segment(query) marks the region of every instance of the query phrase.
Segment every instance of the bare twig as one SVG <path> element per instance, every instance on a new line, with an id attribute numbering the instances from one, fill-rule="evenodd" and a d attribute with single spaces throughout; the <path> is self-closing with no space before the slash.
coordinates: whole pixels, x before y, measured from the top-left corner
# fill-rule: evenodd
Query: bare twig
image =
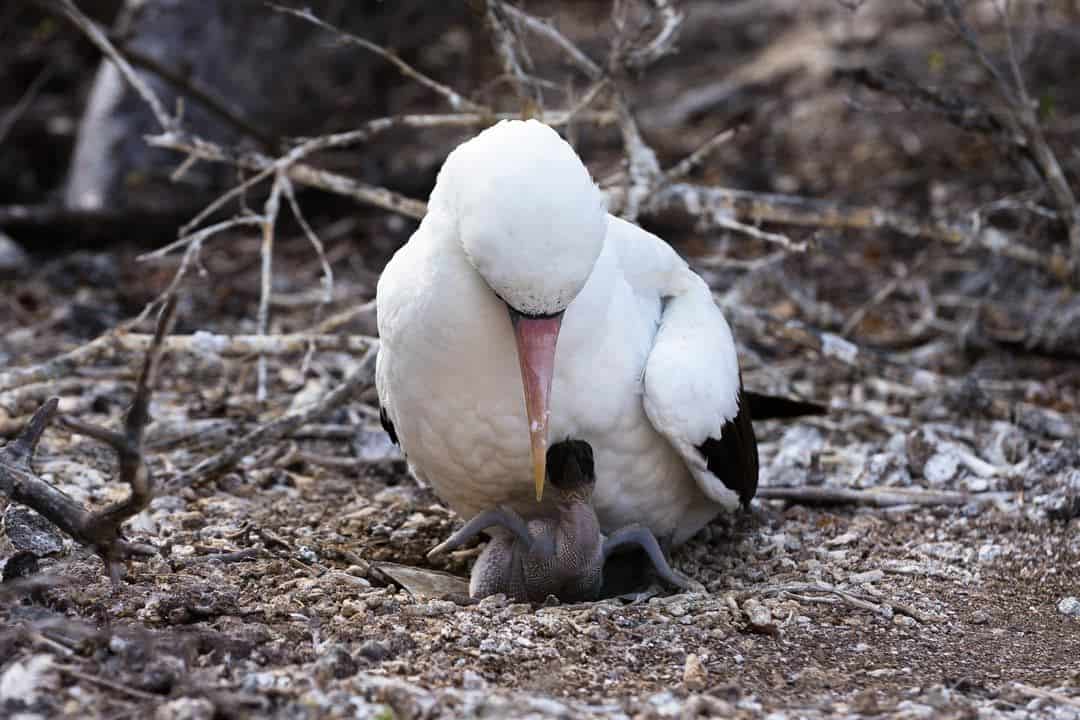
<path id="1" fill-rule="evenodd" d="M 272 261 L 275 229 L 283 186 L 282 181 L 283 175 L 277 174 L 270 193 L 264 205 L 262 224 L 260 299 L 257 314 L 257 331 L 259 336 L 265 336 L 269 333 L 270 311 L 270 300 L 272 293 Z M 259 354 L 257 364 L 257 378 L 256 401 L 260 403 L 266 401 L 266 386 L 267 372 L 266 355 Z"/>
<path id="2" fill-rule="evenodd" d="M 334 289 L 334 279 L 332 267 L 326 256 L 323 244 L 306 219 L 296 199 L 292 184 L 285 175 L 281 175 L 280 180 L 285 197 L 288 201 L 293 214 L 316 254 L 321 268 L 323 291 L 323 298 L 319 308 L 333 301 Z"/>
<path id="3" fill-rule="evenodd" d="M 1080 207 L 1053 150 L 1049 147 L 1035 111 L 1035 104 L 1028 93 L 1015 53 L 1008 10 L 998 5 L 998 11 L 1002 18 L 1008 44 L 1012 75 L 1011 82 L 987 53 L 976 32 L 967 21 L 963 11 L 956 0 L 941 0 L 941 4 L 953 28 L 994 80 L 999 94 L 1007 105 L 1007 112 L 999 114 L 1003 122 L 1026 141 L 1037 167 L 1053 198 L 1061 219 L 1067 228 L 1071 253 L 1071 273 L 1074 284 L 1080 285 Z"/>
<path id="4" fill-rule="evenodd" d="M 812 583 L 802 582 L 789 583 L 758 588 L 743 594 L 743 597 L 816 593 L 831 594 L 850 605 L 876 614 L 887 615 L 891 612 L 909 616 L 922 623 L 937 622 L 941 619 L 930 615 L 910 606 L 889 601 L 881 604 L 876 603 L 861 595 L 827 583 L 817 582 Z"/>
<path id="5" fill-rule="evenodd" d="M 0 373 L 0 393 L 5 392 L 34 383 L 57 380 L 73 372 L 80 367 L 112 352 L 115 338 L 115 331 L 111 331 L 92 341 L 61 355 L 29 367 L 6 370 Z"/>
<path id="6" fill-rule="evenodd" d="M 153 481 L 143 455 L 143 435 L 149 420 L 149 406 L 162 352 L 163 340 L 170 330 L 175 313 L 175 301 L 170 298 L 159 315 L 155 338 L 145 356 L 132 403 L 125 415 L 122 433 L 65 417 L 62 422 L 74 431 L 96 439 L 110 446 L 117 454 L 120 480 L 130 486 L 129 497 L 95 512 L 88 511 L 72 499 L 33 474 L 31 463 L 42 434 L 56 414 L 58 401 L 55 397 L 38 410 L 20 435 L 0 452 L 0 489 L 7 497 L 30 507 L 78 541 L 93 548 L 101 557 L 114 584 L 119 582 L 121 565 L 127 558 L 155 553 L 152 547 L 128 542 L 122 535 L 122 524 L 146 507 L 152 498 Z"/>
<path id="7" fill-rule="evenodd" d="M 41 0 L 47 7 L 65 16 L 105 55 L 111 60 L 125 79 L 149 107 L 162 130 L 169 131 L 177 128 L 177 121 L 166 112 L 163 104 L 150 87 L 138 74 L 108 38 L 106 34 L 89 18 L 79 10 L 72 0 Z"/>
<path id="8" fill-rule="evenodd" d="M 486 107 L 470 100 L 451 88 L 435 80 L 409 65 L 396 54 L 375 43 L 340 29 L 315 16 L 310 10 L 290 8 L 271 2 L 265 4 L 275 11 L 293 16 L 333 33 L 346 42 L 363 48 L 382 57 L 393 64 L 405 76 L 434 91 L 446 99 L 454 110 L 465 110 L 475 112 L 489 112 Z"/>
<path id="9" fill-rule="evenodd" d="M 170 353 L 184 353 L 222 357 L 283 356 L 302 354 L 311 346 L 320 352 L 366 353 L 378 339 L 359 335 L 331 334 L 335 329 L 372 310 L 372 304 L 365 303 L 327 319 L 311 333 L 260 336 L 256 335 L 222 335 L 199 331 L 192 335 L 170 335 L 162 341 L 164 351 Z M 153 335 L 126 332 L 119 328 L 73 350 L 34 366 L 0 372 L 0 406 L 17 412 L 25 404 L 20 390 L 42 382 L 42 387 L 33 389 L 31 397 L 51 388 L 54 392 L 65 390 L 62 379 L 93 363 L 124 353 L 146 352 L 153 343 Z M 73 388 L 84 381 L 75 380 Z"/>
<path id="10" fill-rule="evenodd" d="M 873 206 L 848 206 L 830 201 L 799 196 L 764 193 L 683 183 L 673 183 L 659 189 L 650 199 L 644 212 L 649 215 L 676 212 L 707 221 L 713 217 L 813 227 L 871 230 L 885 229 L 910 237 L 919 237 L 961 247 L 975 245 L 993 253 L 1039 268 L 1055 277 L 1064 278 L 1069 264 L 1060 256 L 1047 257 L 1035 250 L 1010 239 L 999 231 L 988 227 L 977 233 L 969 224 L 925 221 Z"/>
<path id="11" fill-rule="evenodd" d="M 204 84 L 194 75 L 181 73 L 163 64 L 154 58 L 125 43 L 122 39 L 110 37 L 122 50 L 123 55 L 135 66 L 150 71 L 179 91 L 189 96 L 219 118 L 244 135 L 256 140 L 267 149 L 273 149 L 277 143 L 277 138 L 258 127 L 238 112 L 224 99 L 220 97 L 209 87 Z"/>
<path id="12" fill-rule="evenodd" d="M 517 22 L 523 27 L 547 39 L 559 47 L 566 55 L 571 62 L 580 69 L 592 80 L 599 80 L 604 74 L 603 69 L 578 47 L 570 41 L 549 22 L 540 19 L 527 13 L 511 4 L 497 0 L 489 0 L 489 4 L 498 4 L 502 12 Z"/>
<path id="13" fill-rule="evenodd" d="M 372 205 L 416 219 L 422 218 L 426 210 L 425 203 L 389 190 L 356 181 L 348 177 L 295 162 L 289 156 L 276 160 L 259 153 L 242 153 L 181 132 L 171 132 L 147 138 L 152 146 L 170 148 L 194 155 L 205 160 L 229 164 L 256 172 L 266 171 L 266 178 L 283 168 L 291 181 L 318 188 L 337 194 L 350 197 L 365 204 Z"/>
<path id="14" fill-rule="evenodd" d="M 677 9 L 671 0 L 649 0 L 661 21 L 661 27 L 652 39 L 646 44 L 629 52 L 624 61 L 628 67 L 640 69 L 652 64 L 664 56 L 673 52 L 684 17 Z"/>
<path id="15" fill-rule="evenodd" d="M 161 696 L 119 683 L 100 676 L 85 672 L 71 666 L 59 664 L 55 664 L 54 667 L 64 673 L 78 680 L 98 685 L 137 699 L 158 702 Z"/>
<path id="16" fill-rule="evenodd" d="M 730 128 L 715 135 L 664 173 L 665 182 L 674 182 L 680 180 L 697 168 L 711 153 L 734 138 L 737 132 L 738 128 Z"/>
<path id="17" fill-rule="evenodd" d="M 652 148 L 645 142 L 626 98 L 617 94 L 616 103 L 624 148 L 628 156 L 628 183 L 624 190 L 620 214 L 630 221 L 635 221 L 644 206 L 661 180 L 662 175 L 656 155 Z"/>
<path id="18" fill-rule="evenodd" d="M 34 100 L 41 89 L 53 74 L 53 67 L 50 63 L 38 73 L 16 103 L 0 119 L 0 144 L 2 144 L 7 135 Z"/>
<path id="19" fill-rule="evenodd" d="M 926 490 L 906 490 L 902 488 L 876 488 L 858 489 L 812 486 L 814 487 L 759 487 L 756 497 L 765 500 L 778 500 L 801 504 L 828 505 L 844 505 L 848 504 L 881 508 L 907 505 L 928 506 L 957 506 L 982 499 L 979 495 L 955 492 L 938 492 Z"/>
<path id="20" fill-rule="evenodd" d="M 493 45 L 507 75 L 513 82 L 519 97 L 538 109 L 543 107 L 543 97 L 539 86 L 526 71 L 520 54 L 524 52 L 524 46 L 519 42 L 511 25 L 512 20 L 507 15 L 506 5 L 498 0 L 486 0 L 486 20 L 491 32 Z"/>
<path id="21" fill-rule="evenodd" d="M 185 232 L 244 191 L 277 173 L 284 172 L 289 180 L 345 196 L 417 219 L 421 218 L 427 209 L 423 202 L 402 196 L 389 190 L 360 183 L 349 178 L 303 164 L 301 160 L 316 152 L 349 146 L 367 141 L 377 134 L 396 127 L 428 128 L 433 127 L 464 127 L 489 125 L 499 120 L 518 118 L 515 114 L 462 113 L 447 115 L 414 115 L 394 116 L 375 119 L 354 130 L 304 140 L 280 158 L 273 159 L 258 153 L 245 153 L 219 145 L 185 133 L 175 132 L 148 137 L 148 142 L 153 146 L 173 149 L 207 161 L 231 164 L 257 173 L 217 199 L 185 226 Z M 616 114 L 605 111 L 587 111 L 574 108 L 564 111 L 552 111 L 539 114 L 538 119 L 554 126 L 563 125 L 575 118 L 603 124 L 613 122 Z M 184 243 L 178 240 L 167 247 L 171 250 Z M 152 254 L 166 253 L 164 248 Z"/>

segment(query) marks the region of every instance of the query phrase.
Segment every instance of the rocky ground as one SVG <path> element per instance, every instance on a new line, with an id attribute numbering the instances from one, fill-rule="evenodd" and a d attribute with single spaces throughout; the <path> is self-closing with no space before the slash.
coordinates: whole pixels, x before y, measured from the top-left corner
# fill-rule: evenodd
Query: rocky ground
<path id="1" fill-rule="evenodd" d="M 208 341 L 167 355 L 154 399 L 147 454 L 158 497 L 128 524 L 129 535 L 157 550 L 113 586 L 99 559 L 22 507 L 0 499 L 0 717 L 206 718 L 219 717 L 847 717 L 1080 718 L 1080 298 L 1056 277 L 981 250 L 878 230 L 769 226 L 811 246 L 806 254 L 779 252 L 774 244 L 666 218 L 650 222 L 708 278 L 735 328 L 747 386 L 826 403 L 826 417 L 758 424 L 764 492 L 808 488 L 817 495 L 803 502 L 758 498 L 751 513 L 719 518 L 672 557 L 673 565 L 705 584 L 708 593 L 670 594 L 661 587 L 589 604 L 533 607 L 492 597 L 474 605 L 462 596 L 475 547 L 432 564 L 425 554 L 461 522 L 411 477 L 379 426 L 371 389 L 287 438 L 257 447 L 233 471 L 213 481 L 180 482 L 181 474 L 258 425 L 322 396 L 359 364 L 361 355 L 336 348 L 269 358 L 267 400 L 257 400 L 255 358 L 219 355 Z M 692 177 L 694 181 L 763 192 L 795 193 L 942 220 L 977 216 L 1013 241 L 1047 254 L 1065 243 L 1037 178 L 1000 137 L 972 131 L 942 109 L 869 89 L 844 71 L 863 66 L 936 88 L 972 112 L 997 102 L 991 80 L 940 20 L 912 3 L 730 2 L 689 2 L 679 52 L 626 82 L 646 136 L 667 168 L 722 129 L 739 129 Z M 39 227 L 0 247 L 0 371 L 32 365 L 86 343 L 141 311 L 172 280 L 180 258 L 139 263 L 137 255 L 173 240 L 172 231 L 133 222 L 71 232 Z M 332 303 L 319 306 L 321 266 L 297 227 L 281 223 L 275 253 L 271 332 L 302 332 L 373 297 L 379 268 L 413 228 L 413 221 L 337 203 L 313 191 L 300 197 L 336 275 Z M 29 82 L 57 51 L 69 58 L 23 118 L 0 153 L 20 169 L 0 202 L 38 202 L 62 173 L 35 149 L 66 157 L 97 54 L 47 20 L 5 47 Z M 253 333 L 259 297 L 259 236 L 236 232 L 214 237 L 181 292 L 176 333 Z M 1024 72 L 1039 98 L 1046 132 L 1070 179 L 1078 176 L 1075 3 L 1058 2 L 1025 28 Z M 0 436 L 11 439 L 39 404 L 58 394 L 62 412 L 93 422 L 116 425 L 130 399 L 140 354 L 114 347 L 48 381 L 0 392 Z M 46 432 L 33 467 L 39 475 L 89 507 L 127 496 L 111 452 L 56 425 Z M 450 26 L 444 39 L 412 60 L 447 82 L 474 83 L 473 95 L 496 103 L 497 62 L 468 44 L 485 34 Z M 387 137 L 396 170 L 372 182 L 410 176 L 417 196 L 441 158 L 469 130 Z M 596 58 L 603 57 L 611 27 L 609 3 L 535 4 Z M 597 178 L 618 176 L 623 151 L 617 130 L 581 125 L 570 132 Z M 564 62 L 538 44 L 532 57 L 553 107 L 578 91 Z M 1006 46 L 989 2 L 967 4 L 997 60 Z M 397 110 L 432 111 L 429 97 L 406 85 Z M 468 53 L 479 57 L 468 78 L 448 77 L 443 66 Z M 325 159 L 329 167 L 355 169 L 365 163 L 363 147 Z M 340 335 L 371 335 L 370 311 L 335 327 Z M 863 493 L 842 505 L 820 500 L 845 489 Z M 327 115 L 328 129 L 348 129 L 357 119 Z M 821 334 L 776 333 L 777 327 L 816 328 Z M 12 106 L 23 90 L 0 86 Z"/>
<path id="2" fill-rule="evenodd" d="M 1074 441 L 1040 439 L 1009 424 L 953 414 L 909 428 L 889 427 L 889 417 L 914 421 L 926 408 L 881 408 L 881 416 L 835 411 L 826 418 L 758 424 L 766 485 L 965 491 L 971 501 L 958 507 L 814 507 L 759 501 L 751 514 L 720 518 L 673 556 L 675 566 L 706 584 L 708 594 L 658 594 L 579 605 L 534 607 L 497 598 L 463 604 L 464 580 L 409 574 L 401 566 L 465 576 L 475 549 L 432 567 L 424 555 L 459 522 L 429 491 L 416 485 L 359 400 L 322 424 L 253 454 L 239 470 L 210 485 L 175 488 L 176 471 L 215 451 L 260 415 L 238 373 L 249 363 L 177 354 L 167 360 L 148 440 L 161 495 L 129 524 L 131 535 L 159 547 L 161 556 L 131 564 L 127 578 L 113 588 L 97 559 L 16 505 L 7 505 L 1 556 L 28 576 L 6 586 L 0 642 L 0 702 L 11 715 L 186 718 L 252 714 L 288 717 L 628 716 L 632 717 L 893 715 L 897 716 L 1080 717 L 1080 519 L 1080 450 Z M 54 333 L 39 333 L 27 361 L 55 353 L 75 340 L 78 308 L 122 304 L 117 282 L 85 275 L 95 258 L 122 269 L 135 266 L 124 254 L 70 257 L 46 266 L 45 277 L 70 279 L 80 304 L 44 299 L 37 278 L 7 286 L 17 297 L 41 299 L 34 313 L 53 322 Z M 128 491 L 112 481 L 115 461 L 95 443 L 54 427 L 46 433 L 35 466 L 40 475 L 89 505 L 121 497 Z M 62 394 L 66 408 L 96 422 L 116 422 L 129 396 L 131 358 L 84 371 Z M 819 398 L 876 392 L 866 383 L 843 384 L 843 369 L 806 362 L 793 382 Z M 358 361 L 349 354 L 318 355 L 302 393 L 315 393 Z M 273 364 L 272 388 L 296 381 L 296 364 Z M 180 331 L 190 328 L 204 299 L 184 301 Z M 249 319 L 215 319 L 220 329 L 241 330 Z M 8 325 L 6 349 L 22 332 Z"/>

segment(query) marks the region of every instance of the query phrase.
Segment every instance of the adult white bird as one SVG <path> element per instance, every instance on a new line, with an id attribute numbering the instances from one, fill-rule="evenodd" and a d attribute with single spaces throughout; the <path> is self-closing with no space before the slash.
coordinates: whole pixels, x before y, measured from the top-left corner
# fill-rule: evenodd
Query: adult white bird
<path id="1" fill-rule="evenodd" d="M 402 448 L 413 472 L 455 511 L 466 518 L 504 503 L 526 517 L 551 513 L 550 498 L 542 501 L 546 447 L 564 439 L 586 440 L 594 450 L 596 479 L 593 501 L 603 531 L 639 522 L 673 546 L 686 541 L 722 509 L 750 502 L 759 480 L 757 448 L 732 334 L 706 283 L 660 238 L 607 213 L 601 193 L 574 150 L 550 126 L 531 120 L 501 122 L 454 149 L 441 169 L 421 226 L 386 266 L 377 286 L 377 310 L 381 347 L 375 377 L 385 426 Z"/>

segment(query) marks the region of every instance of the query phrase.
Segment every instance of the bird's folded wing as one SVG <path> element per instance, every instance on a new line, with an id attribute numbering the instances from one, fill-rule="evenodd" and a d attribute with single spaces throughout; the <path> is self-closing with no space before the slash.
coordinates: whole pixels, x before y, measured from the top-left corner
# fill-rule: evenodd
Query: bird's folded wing
<path id="1" fill-rule="evenodd" d="M 758 474 L 757 446 L 751 422 L 749 402 L 744 399 L 733 336 L 727 323 L 703 280 L 695 276 L 680 294 L 666 298 L 658 332 L 647 362 L 644 378 L 644 409 L 653 426 L 670 441 L 684 459 L 704 493 L 711 499 L 729 506 L 749 503 L 757 488 Z"/>

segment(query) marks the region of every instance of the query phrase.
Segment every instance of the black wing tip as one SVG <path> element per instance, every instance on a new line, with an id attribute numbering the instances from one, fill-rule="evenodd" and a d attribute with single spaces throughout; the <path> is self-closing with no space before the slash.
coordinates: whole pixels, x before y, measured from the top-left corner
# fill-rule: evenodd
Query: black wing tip
<path id="1" fill-rule="evenodd" d="M 740 389 L 739 408 L 735 417 L 727 421 L 721 430 L 719 438 L 710 437 L 696 447 L 706 461 L 708 470 L 723 482 L 725 486 L 736 493 L 744 507 L 748 507 L 757 490 L 759 474 L 759 461 L 756 439 L 751 420 L 751 403 L 746 401 L 745 392 Z"/>

